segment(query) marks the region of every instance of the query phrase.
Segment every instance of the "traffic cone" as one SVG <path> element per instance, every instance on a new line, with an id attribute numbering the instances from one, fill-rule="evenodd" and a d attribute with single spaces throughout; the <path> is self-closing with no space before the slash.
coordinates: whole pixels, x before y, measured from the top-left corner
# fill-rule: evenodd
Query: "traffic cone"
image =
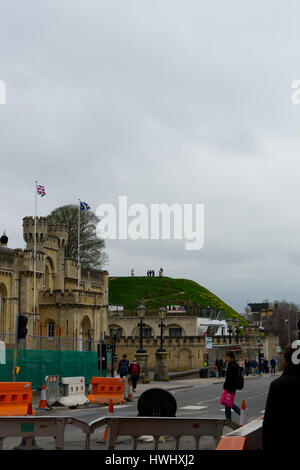
<path id="1" fill-rule="evenodd" d="M 109 401 L 108 409 L 108 413 L 109 417 L 113 416 L 114 414 L 114 408 L 113 401 L 111 398 Z M 105 427 L 103 439 L 99 441 L 96 442 L 98 443 L 106 443 L 108 431 L 108 425 L 105 426 Z"/>
<path id="2" fill-rule="evenodd" d="M 33 415 L 34 417 L 35 413 L 33 410 L 31 402 L 30 404 L 28 404 L 27 412 L 26 416 Z"/>
<path id="3" fill-rule="evenodd" d="M 132 385 L 132 383 L 130 379 L 129 382 L 129 389 L 127 401 L 133 401 Z"/>
<path id="4" fill-rule="evenodd" d="M 242 400 L 241 410 L 240 415 L 240 427 L 246 425 L 247 423 L 247 414 L 245 400 Z"/>
<path id="5" fill-rule="evenodd" d="M 48 409 L 46 397 L 46 390 L 44 385 L 43 383 L 41 393 L 41 397 L 38 409 Z"/>

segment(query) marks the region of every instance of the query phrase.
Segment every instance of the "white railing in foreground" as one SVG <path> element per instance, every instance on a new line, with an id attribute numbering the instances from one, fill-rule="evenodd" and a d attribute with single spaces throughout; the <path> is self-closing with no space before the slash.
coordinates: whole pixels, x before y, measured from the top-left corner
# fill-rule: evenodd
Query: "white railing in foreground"
<path id="1" fill-rule="evenodd" d="M 107 424 L 108 430 L 106 444 L 106 449 L 114 449 L 118 436 L 131 436 L 133 441 L 133 450 L 137 449 L 137 441 L 140 436 L 148 435 L 153 436 L 154 440 L 155 449 L 158 449 L 158 444 L 160 436 L 170 436 L 176 439 L 176 450 L 179 450 L 180 438 L 184 436 L 193 436 L 195 440 L 195 449 L 198 449 L 201 436 L 212 436 L 215 440 L 215 445 L 217 445 L 222 435 L 225 426 L 235 429 L 240 428 L 237 424 L 229 420 L 209 418 L 205 419 L 199 418 L 186 418 L 176 417 L 172 418 L 158 417 L 107 417 L 98 419 L 93 421 L 89 424 L 81 420 L 65 416 L 36 416 L 14 417 L 15 416 L 3 417 L 0 416 L 0 449 L 3 449 L 3 442 L 6 437 L 21 437 L 25 444 L 25 448 L 29 450 L 35 447 L 35 438 L 42 437 L 53 437 L 55 441 L 55 450 L 63 450 L 65 446 L 65 429 L 67 425 L 72 425 L 82 430 L 85 436 L 84 450 L 90 449 L 90 437 L 97 429 L 102 428 Z"/>
<path id="2" fill-rule="evenodd" d="M 174 417 L 170 418 L 162 417 L 138 417 L 134 418 L 128 417 L 109 417 L 96 420 L 90 423 L 90 430 L 91 434 L 98 428 L 107 423 L 108 429 L 106 445 L 106 449 L 111 450 L 115 448 L 115 444 L 118 436 L 131 436 L 133 440 L 133 450 L 137 450 L 137 441 L 140 436 L 145 435 L 153 436 L 155 445 L 154 449 L 157 450 L 160 436 L 170 436 L 176 439 L 176 450 L 179 450 L 180 438 L 184 436 L 193 436 L 195 440 L 195 449 L 198 449 L 201 436 L 213 436 L 216 446 L 219 441 L 223 432 L 224 426 L 228 426 L 232 429 L 236 429 L 240 426 L 230 420 L 209 418 L 205 419 L 199 418 L 188 418 Z"/>
<path id="3" fill-rule="evenodd" d="M 81 429 L 86 436 L 85 439 L 85 449 L 90 449 L 90 428 L 88 423 L 71 417 L 59 417 L 49 416 L 45 417 L 37 416 L 30 416 L 20 417 L 10 416 L 8 417 L 0 417 L 0 449 L 3 449 L 3 442 L 6 437 L 20 437 L 25 440 L 25 446 L 29 451 L 33 446 L 33 440 L 37 437 L 53 437 L 55 441 L 55 450 L 64 450 L 64 438 L 66 425 L 72 425 Z"/>

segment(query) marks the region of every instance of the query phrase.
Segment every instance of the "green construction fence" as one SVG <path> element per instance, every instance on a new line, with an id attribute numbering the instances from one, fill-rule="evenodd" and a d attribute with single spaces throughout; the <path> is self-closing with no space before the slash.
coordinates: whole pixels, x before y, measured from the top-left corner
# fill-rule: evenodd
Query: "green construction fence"
<path id="1" fill-rule="evenodd" d="M 100 376 L 98 365 L 98 355 L 96 351 L 65 351 L 41 350 L 19 349 L 17 355 L 16 366 L 20 367 L 20 371 L 16 376 L 16 382 L 22 382 L 27 381 L 32 383 L 32 390 L 40 390 L 45 382 L 45 377 L 51 375 L 59 375 L 61 380 L 62 377 L 76 377 L 80 376 L 85 377 L 85 384 L 88 385 L 91 378 Z M 6 349 L 6 359 L 5 364 L 0 364 L 0 382 L 9 382 L 13 381 L 13 363 L 14 349 Z M 104 370 L 102 376 L 106 377 L 107 371 Z"/>

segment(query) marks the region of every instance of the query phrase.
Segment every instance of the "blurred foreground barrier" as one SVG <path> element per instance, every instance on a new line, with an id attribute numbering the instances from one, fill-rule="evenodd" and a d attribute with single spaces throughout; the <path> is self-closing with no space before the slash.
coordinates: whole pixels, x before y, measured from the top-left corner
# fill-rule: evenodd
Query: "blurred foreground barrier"
<path id="1" fill-rule="evenodd" d="M 262 433 L 263 417 L 259 417 L 261 418 L 256 419 L 234 431 L 223 436 L 218 445 L 216 450 L 262 450 Z"/>
<path id="2" fill-rule="evenodd" d="M 113 378 L 97 377 L 93 377 L 90 381 L 90 386 L 91 392 L 87 397 L 90 403 L 101 404 L 109 404 L 109 401 L 112 400 L 114 405 L 115 404 L 125 403 L 124 394 L 125 389 L 124 384 L 124 378 Z"/>
<path id="3" fill-rule="evenodd" d="M 71 407 L 75 407 L 79 405 L 83 405 L 89 403 L 88 399 L 85 395 L 85 377 L 62 377 L 63 392 L 63 396 L 59 399 L 59 403 L 65 406 Z"/>
<path id="4" fill-rule="evenodd" d="M 131 436 L 133 439 L 133 445 L 132 450 L 136 450 L 138 438 L 143 435 L 149 435 L 154 437 L 155 445 L 155 450 L 157 450 L 160 436 L 171 436 L 176 439 L 176 450 L 180 449 L 179 448 L 181 436 L 193 436 L 195 440 L 195 449 L 199 449 L 199 444 L 201 436 L 213 436 L 216 446 L 221 438 L 224 426 L 228 426 L 232 429 L 240 428 L 237 424 L 229 420 L 209 418 L 205 419 L 197 418 L 193 419 L 189 418 L 185 418 L 143 417 L 132 418 L 118 417 L 106 417 L 94 421 L 90 423 L 90 430 L 91 434 L 97 429 L 107 424 L 108 426 L 106 449 L 113 450 L 118 436 Z"/>
<path id="5" fill-rule="evenodd" d="M 0 416 L 25 416 L 28 414 L 36 414 L 32 410 L 32 397 L 31 382 L 0 382 Z"/>
<path id="6" fill-rule="evenodd" d="M 2 449 L 4 439 L 8 437 L 21 437 L 26 443 L 26 451 L 34 448 L 36 437 L 53 437 L 55 440 L 55 450 L 64 450 L 64 443 L 65 425 L 72 425 L 82 429 L 86 436 L 85 441 L 85 449 L 90 449 L 90 428 L 88 424 L 83 421 L 69 417 L 28 417 L 9 417 L 0 417 L 0 449 Z"/>

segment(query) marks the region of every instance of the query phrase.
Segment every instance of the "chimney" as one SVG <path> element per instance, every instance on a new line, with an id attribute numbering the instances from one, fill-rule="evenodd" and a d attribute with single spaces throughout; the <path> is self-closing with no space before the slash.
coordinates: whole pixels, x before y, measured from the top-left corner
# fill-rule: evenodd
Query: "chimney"
<path id="1" fill-rule="evenodd" d="M 3 234 L 0 239 L 0 246 L 3 247 L 7 247 L 8 239 L 8 238 L 5 231 L 4 230 Z"/>

